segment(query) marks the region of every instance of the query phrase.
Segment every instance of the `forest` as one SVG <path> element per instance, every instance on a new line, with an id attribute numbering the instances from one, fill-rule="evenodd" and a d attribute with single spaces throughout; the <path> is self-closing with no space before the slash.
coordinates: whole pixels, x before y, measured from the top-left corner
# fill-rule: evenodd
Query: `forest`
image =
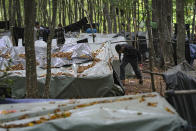
<path id="1" fill-rule="evenodd" d="M 195 23 L 196 9 L 196 0 L 0 0 L 0 105 L 0 130 L 7 130 L 11 129 L 16 130 L 85 130 L 110 130 L 121 130 L 125 131 L 136 130 L 140 131 L 167 130 L 194 131 L 196 128 L 196 105 L 195 101 L 196 87 L 196 64 L 194 60 L 196 57 L 196 27 Z"/>

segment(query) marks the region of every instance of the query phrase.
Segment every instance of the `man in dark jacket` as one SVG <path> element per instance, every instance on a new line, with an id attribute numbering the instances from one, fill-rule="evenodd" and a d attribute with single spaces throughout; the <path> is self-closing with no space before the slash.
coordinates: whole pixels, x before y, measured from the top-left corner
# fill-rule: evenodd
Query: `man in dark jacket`
<path id="1" fill-rule="evenodd" d="M 121 63 L 120 67 L 120 79 L 121 79 L 123 84 L 125 84 L 125 68 L 128 63 L 130 63 L 136 75 L 139 80 L 139 83 L 142 84 L 143 84 L 142 76 L 140 70 L 138 66 L 138 61 L 141 61 L 141 55 L 139 51 L 132 46 L 128 44 L 117 44 L 115 47 L 116 50 L 119 55 L 119 59 Z M 123 57 L 122 62 L 121 61 L 121 53 L 123 53 Z"/>
<path id="2" fill-rule="evenodd" d="M 64 30 L 61 24 L 59 24 L 57 30 L 56 29 L 57 40 L 57 44 L 58 46 L 62 46 L 63 45 L 65 41 L 64 34 Z"/>

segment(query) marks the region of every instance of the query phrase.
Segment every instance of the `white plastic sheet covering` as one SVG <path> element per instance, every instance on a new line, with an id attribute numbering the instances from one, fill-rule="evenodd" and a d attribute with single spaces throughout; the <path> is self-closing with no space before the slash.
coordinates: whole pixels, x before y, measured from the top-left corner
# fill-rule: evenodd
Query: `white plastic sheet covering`
<path id="1" fill-rule="evenodd" d="M 52 72 L 51 84 L 50 89 L 50 98 L 82 98 L 97 97 L 114 96 L 123 95 L 123 91 L 119 86 L 114 83 L 113 72 L 111 65 L 109 63 L 109 59 L 112 58 L 112 54 L 110 48 L 111 46 L 109 42 L 102 44 L 89 44 L 89 48 L 90 49 L 84 49 L 87 51 L 92 49 L 94 51 L 98 49 L 99 49 L 99 54 L 95 57 L 101 60 L 91 67 L 90 67 L 82 72 L 81 73 L 77 73 L 79 66 L 88 66 L 92 65 L 93 62 L 89 62 L 81 64 L 77 64 L 76 66 L 63 67 L 57 68 L 52 68 L 51 72 Z M 25 83 L 25 71 L 23 70 L 18 70 L 14 71 L 10 71 L 8 72 L 12 74 L 8 77 L 14 81 L 14 85 L 12 87 L 12 97 L 17 98 L 22 98 L 24 97 L 26 92 Z M 41 96 L 43 93 L 43 87 L 44 89 L 46 70 L 44 69 L 38 67 L 40 66 L 37 66 L 38 85 L 40 94 L 37 95 Z M 39 58 L 38 56 L 43 56 L 41 52 L 43 51 L 41 50 L 39 51 L 35 51 L 38 53 L 35 55 Z M 82 49 L 79 45 L 83 45 L 81 44 L 76 45 L 78 46 Z M 43 50 L 45 50 L 44 47 Z"/>
<path id="2" fill-rule="evenodd" d="M 73 48 L 81 51 L 75 51 L 74 56 L 81 55 L 80 52 L 84 53 L 88 55 L 92 52 L 99 50 L 99 54 L 95 57 L 101 60 L 91 67 L 87 69 L 80 73 L 77 73 L 79 66 L 88 66 L 92 65 L 92 62 L 88 62 L 74 65 L 72 66 L 64 67 L 63 65 L 71 63 L 71 62 L 62 58 L 58 58 L 52 59 L 52 66 L 58 67 L 60 68 L 52 68 L 51 72 L 52 72 L 51 84 L 50 89 L 50 98 L 90 98 L 95 97 L 114 96 L 123 95 L 123 90 L 119 86 L 114 83 L 113 70 L 111 66 L 111 62 L 113 62 L 113 67 L 117 70 L 119 75 L 119 70 L 118 55 L 115 50 L 115 45 L 118 43 L 111 44 L 112 41 L 123 41 L 125 37 L 112 38 L 113 34 L 111 35 L 96 34 L 99 39 L 103 36 L 102 41 L 110 40 L 108 42 L 100 43 L 81 43 L 77 45 L 73 43 L 75 46 L 70 46 L 70 44 L 65 44 L 61 49 L 53 45 L 52 53 L 56 52 L 60 50 L 63 51 L 68 51 Z M 39 67 L 44 67 L 46 64 L 46 46 L 45 42 L 41 41 L 36 41 L 35 43 L 36 59 L 39 64 L 37 67 L 38 85 L 40 96 L 42 95 L 44 86 L 45 84 L 45 80 L 46 70 Z M 10 71 L 11 75 L 8 77 L 14 81 L 14 85 L 12 87 L 12 97 L 21 98 L 25 97 L 26 90 L 25 85 L 25 70 L 17 70 L 15 71 Z M 15 63 L 20 62 L 25 66 L 25 62 L 23 58 L 15 58 L 20 53 L 24 53 L 24 47 L 13 47 L 12 52 L 16 54 L 14 58 L 15 62 Z M 8 63 L 5 58 L 1 62 L 1 65 L 5 65 L 3 63 Z M 73 59 L 72 63 L 77 63 L 78 59 Z M 84 36 L 81 35 L 82 40 L 88 34 L 84 34 Z M 128 68 L 127 72 L 130 74 L 132 70 Z M 0 67 L 5 68 L 5 66 Z M 122 44 L 122 42 L 119 43 Z"/>
<path id="3" fill-rule="evenodd" d="M 2 50 L 4 48 L 9 48 L 13 46 L 13 45 L 9 37 L 10 36 L 3 36 L 0 40 L 0 50 Z"/>
<path id="4" fill-rule="evenodd" d="M 149 94 L 144 94 L 134 95 L 119 97 L 101 98 L 93 99 L 76 99 L 69 100 L 49 102 L 36 103 L 20 104 L 16 104 L 2 105 L 0 108 L 0 117 L 1 127 L 6 125 L 15 124 L 15 125 L 22 124 L 26 124 L 30 126 L 25 127 L 9 128 L 10 131 L 24 131 L 28 130 L 35 131 L 59 131 L 63 130 L 70 131 L 130 131 L 176 131 L 180 130 L 182 126 L 186 126 L 187 124 L 176 112 L 168 103 L 163 97 L 156 93 L 151 93 Z M 55 119 L 56 114 L 70 114 L 68 115 L 63 115 L 63 118 Z M 34 124 L 39 120 L 49 119 L 38 124 Z M 0 128 L 3 131 L 7 129 Z M 6 111 L 8 112 L 6 115 Z M 53 120 L 49 120 L 53 118 Z"/>

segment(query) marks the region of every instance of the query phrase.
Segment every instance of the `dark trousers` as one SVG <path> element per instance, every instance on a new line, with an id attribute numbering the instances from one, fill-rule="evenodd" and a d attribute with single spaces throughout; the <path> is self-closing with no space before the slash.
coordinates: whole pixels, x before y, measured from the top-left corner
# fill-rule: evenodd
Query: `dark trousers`
<path id="1" fill-rule="evenodd" d="M 131 59 L 133 58 L 129 58 L 125 57 L 122 59 L 122 62 L 120 66 L 120 78 L 121 80 L 125 80 L 125 68 L 128 63 L 130 63 L 135 73 L 137 78 L 140 79 L 142 79 L 141 73 L 139 67 L 138 66 L 138 62 L 137 58 Z"/>

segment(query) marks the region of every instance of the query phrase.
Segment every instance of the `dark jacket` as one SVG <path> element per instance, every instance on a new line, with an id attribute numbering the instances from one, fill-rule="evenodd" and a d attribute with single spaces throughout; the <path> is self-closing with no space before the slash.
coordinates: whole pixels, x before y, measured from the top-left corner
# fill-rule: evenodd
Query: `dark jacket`
<path id="1" fill-rule="evenodd" d="M 124 45 L 120 45 L 124 47 L 124 51 L 122 53 L 124 54 L 123 57 L 125 59 L 133 60 L 138 59 L 138 61 L 141 61 L 141 56 L 140 52 L 131 45 L 127 44 L 122 44 Z M 119 59 L 121 59 L 121 55 L 119 52 Z"/>

